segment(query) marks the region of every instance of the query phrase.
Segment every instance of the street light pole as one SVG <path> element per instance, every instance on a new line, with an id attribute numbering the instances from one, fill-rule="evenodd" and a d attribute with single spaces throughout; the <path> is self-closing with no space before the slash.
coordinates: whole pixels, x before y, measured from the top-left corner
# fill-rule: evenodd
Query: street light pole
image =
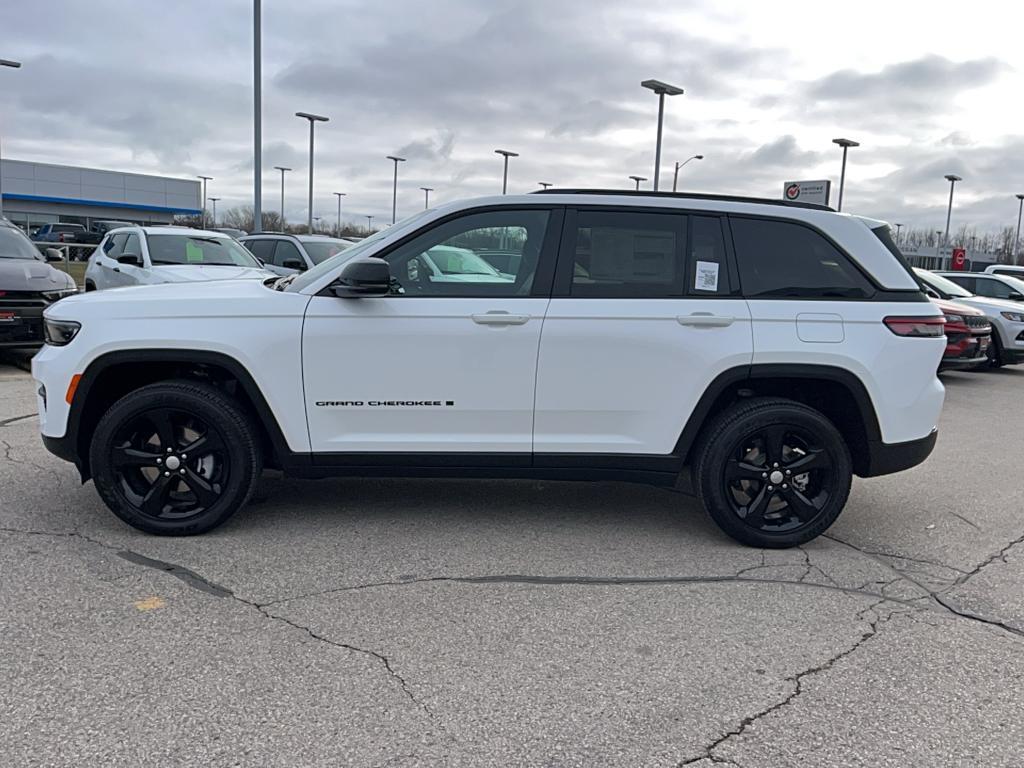
<path id="1" fill-rule="evenodd" d="M 1018 220 L 1013 252 L 1013 263 L 1019 265 L 1019 244 L 1021 224 L 1021 215 L 1024 210 L 1024 194 L 1016 194 L 1016 197 L 1019 201 L 1019 205 Z"/>
<path id="2" fill-rule="evenodd" d="M 368 220 L 368 235 L 372 230 L 372 225 L 373 215 L 367 215 L 366 217 Z"/>
<path id="3" fill-rule="evenodd" d="M 326 122 L 330 119 L 328 117 L 302 112 L 296 112 L 295 116 L 309 120 L 309 164 L 308 195 L 307 229 L 309 234 L 312 234 L 313 204 L 313 182 L 314 160 L 314 124 L 319 121 Z"/>
<path id="4" fill-rule="evenodd" d="M 544 182 L 538 182 L 540 187 L 543 189 L 546 189 L 554 185 L 552 183 Z"/>
<path id="5" fill-rule="evenodd" d="M 285 172 L 293 170 L 292 168 L 288 167 L 275 166 L 275 168 L 281 172 L 280 206 L 280 222 L 281 230 L 284 231 L 285 217 L 284 213 L 285 209 L 284 205 L 285 177 L 284 179 Z"/>
<path id="6" fill-rule="evenodd" d="M 212 227 L 216 228 L 217 221 L 216 212 L 216 202 L 223 198 L 217 197 L 211 197 L 207 199 L 213 203 L 212 214 Z"/>
<path id="7" fill-rule="evenodd" d="M 337 197 L 337 236 L 340 237 L 342 229 L 341 221 L 341 217 L 342 197 L 346 196 L 347 193 L 336 192 L 332 193 Z"/>
<path id="8" fill-rule="evenodd" d="M 860 146 L 859 142 L 843 138 L 837 138 L 832 140 L 833 143 L 841 147 L 843 151 L 842 158 L 841 176 L 840 180 L 837 211 L 841 211 L 842 207 L 845 179 L 845 174 L 848 148 Z"/>
<path id="9" fill-rule="evenodd" d="M 507 184 L 509 161 L 509 157 L 519 157 L 518 153 L 500 149 L 496 149 L 495 153 L 503 156 L 504 160 L 504 166 L 502 188 L 502 193 L 504 196 L 507 192 Z"/>
<path id="10" fill-rule="evenodd" d="M 10 60 L 0 59 L 0 66 L 12 68 L 16 69 L 22 66 L 21 62 Z M 0 216 L 2 216 L 3 212 L 2 174 L 2 152 L 0 152 Z"/>
<path id="11" fill-rule="evenodd" d="M 683 89 L 658 80 L 649 79 L 641 82 L 641 86 L 653 91 L 659 98 L 656 146 L 653 190 L 659 191 L 660 170 L 662 141 L 665 96 L 683 95 Z"/>
<path id="12" fill-rule="evenodd" d="M 636 182 L 636 186 L 635 187 L 636 191 L 639 191 L 639 186 L 642 181 L 647 181 L 648 178 L 635 175 L 632 175 L 628 177 Z"/>
<path id="13" fill-rule="evenodd" d="M 207 188 L 207 181 L 212 180 L 213 177 L 198 175 L 197 178 L 202 180 L 202 213 L 201 215 L 202 219 L 200 229 L 205 228 L 206 224 L 205 216 L 206 212 Z"/>
<path id="14" fill-rule="evenodd" d="M 397 217 L 397 188 L 398 166 L 399 162 L 406 162 L 405 158 L 394 156 L 387 156 L 388 159 L 394 162 L 393 191 L 392 224 L 396 223 Z"/>
<path id="15" fill-rule="evenodd" d="M 261 69 L 261 0 L 254 0 L 254 123 L 254 226 L 258 232 L 262 230 L 262 166 Z"/>
<path id="16" fill-rule="evenodd" d="M 955 183 L 962 180 L 962 178 L 953 174 L 947 174 L 944 178 L 950 182 L 950 191 L 949 202 L 947 212 L 947 218 L 943 246 L 948 247 L 949 245 L 949 233 L 954 190 Z"/>
<path id="17" fill-rule="evenodd" d="M 695 155 L 682 162 L 676 162 L 675 167 L 672 190 L 673 192 L 677 192 L 677 185 L 679 170 L 689 162 L 692 160 L 704 160 L 704 155 Z"/>
<path id="18" fill-rule="evenodd" d="M 900 223 L 895 223 L 896 231 L 896 244 L 898 245 L 900 241 L 900 231 L 903 225 Z"/>
<path id="19" fill-rule="evenodd" d="M 421 187 L 420 189 L 425 192 L 425 210 L 429 208 L 429 193 L 434 190 L 431 188 Z"/>

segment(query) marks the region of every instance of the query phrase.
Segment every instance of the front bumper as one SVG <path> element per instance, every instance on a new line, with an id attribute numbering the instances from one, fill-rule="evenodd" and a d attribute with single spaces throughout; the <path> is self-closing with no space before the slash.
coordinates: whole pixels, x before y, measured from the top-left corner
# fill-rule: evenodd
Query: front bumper
<path id="1" fill-rule="evenodd" d="M 869 441 L 868 470 L 861 477 L 872 477 L 895 473 L 911 468 L 925 461 L 931 455 L 937 440 L 937 428 L 926 437 L 916 440 L 898 443 L 886 443 L 879 441 Z"/>
<path id="2" fill-rule="evenodd" d="M 29 305 L 5 304 L 0 305 L 0 348 L 8 349 L 19 348 L 38 348 L 44 343 L 42 318 L 45 305 L 40 304 Z"/>

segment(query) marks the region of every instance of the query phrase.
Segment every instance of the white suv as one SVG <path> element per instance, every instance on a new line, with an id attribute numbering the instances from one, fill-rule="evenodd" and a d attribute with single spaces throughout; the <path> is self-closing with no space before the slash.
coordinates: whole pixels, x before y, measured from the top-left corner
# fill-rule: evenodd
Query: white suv
<path id="1" fill-rule="evenodd" d="M 249 251 L 228 235 L 212 231 L 166 226 L 128 226 L 109 231 L 91 255 L 85 274 L 85 288 L 87 292 L 109 288 L 143 285 L 233 279 L 266 279 L 270 275 Z"/>
<path id="2" fill-rule="evenodd" d="M 903 470 L 924 460 L 932 450 L 945 391 L 935 375 L 945 347 L 942 314 L 927 298 L 892 244 L 887 225 L 805 204 L 709 196 L 565 190 L 458 202 L 416 214 L 297 276 L 261 281 L 224 281 L 70 297 L 45 312 L 49 344 L 33 359 L 43 439 L 52 452 L 74 463 L 121 520 L 151 533 L 178 535 L 210 531 L 244 505 L 263 466 L 298 476 L 455 476 L 637 481 L 694 492 L 725 533 L 749 545 L 784 548 L 806 542 L 829 528 L 845 504 L 853 475 L 870 476 Z M 459 280 L 424 268 L 424 255 L 439 247 L 514 254 L 515 273 Z"/>

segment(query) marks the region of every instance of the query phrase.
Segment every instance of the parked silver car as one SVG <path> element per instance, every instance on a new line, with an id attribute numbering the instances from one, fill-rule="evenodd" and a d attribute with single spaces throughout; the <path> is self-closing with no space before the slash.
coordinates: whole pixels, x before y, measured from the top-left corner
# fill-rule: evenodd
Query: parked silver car
<path id="1" fill-rule="evenodd" d="M 246 246 L 263 264 L 266 269 L 278 275 L 285 276 L 305 271 L 322 262 L 339 252 L 350 247 L 354 244 L 345 239 L 327 237 L 320 235 L 294 235 L 282 233 L 261 233 L 239 238 L 239 242 Z"/>

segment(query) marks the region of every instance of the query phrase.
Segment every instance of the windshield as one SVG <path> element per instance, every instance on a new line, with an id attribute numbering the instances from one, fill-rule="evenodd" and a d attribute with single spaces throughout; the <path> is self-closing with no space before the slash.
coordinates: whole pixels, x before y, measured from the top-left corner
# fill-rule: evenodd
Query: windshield
<path id="1" fill-rule="evenodd" d="M 13 227 L 0 226 L 0 258 L 17 259 L 28 259 L 39 260 L 40 252 L 33 244 L 20 230 Z"/>
<path id="2" fill-rule="evenodd" d="M 428 210 L 423 210 L 401 221 L 387 229 L 383 229 L 366 238 L 355 245 L 338 253 L 308 270 L 291 281 L 287 286 L 288 292 L 296 292 L 300 291 L 330 272 L 336 267 L 353 258 L 357 258 L 374 249 L 379 241 L 383 239 L 393 230 L 404 227 L 413 222 L 432 213 Z"/>
<path id="3" fill-rule="evenodd" d="M 350 248 L 350 243 L 337 240 L 322 240 L 318 241 L 302 241 L 303 246 L 310 257 L 315 264 L 319 264 L 343 250 Z"/>
<path id="4" fill-rule="evenodd" d="M 196 235 L 170 234 L 146 234 L 151 260 L 154 265 L 218 265 L 259 268 L 260 264 L 250 252 L 232 238 Z"/>
<path id="5" fill-rule="evenodd" d="M 926 270 L 917 268 L 914 271 L 917 277 L 927 285 L 935 290 L 941 295 L 950 298 L 970 298 L 974 295 L 962 287 L 944 277 L 935 274 Z"/>

